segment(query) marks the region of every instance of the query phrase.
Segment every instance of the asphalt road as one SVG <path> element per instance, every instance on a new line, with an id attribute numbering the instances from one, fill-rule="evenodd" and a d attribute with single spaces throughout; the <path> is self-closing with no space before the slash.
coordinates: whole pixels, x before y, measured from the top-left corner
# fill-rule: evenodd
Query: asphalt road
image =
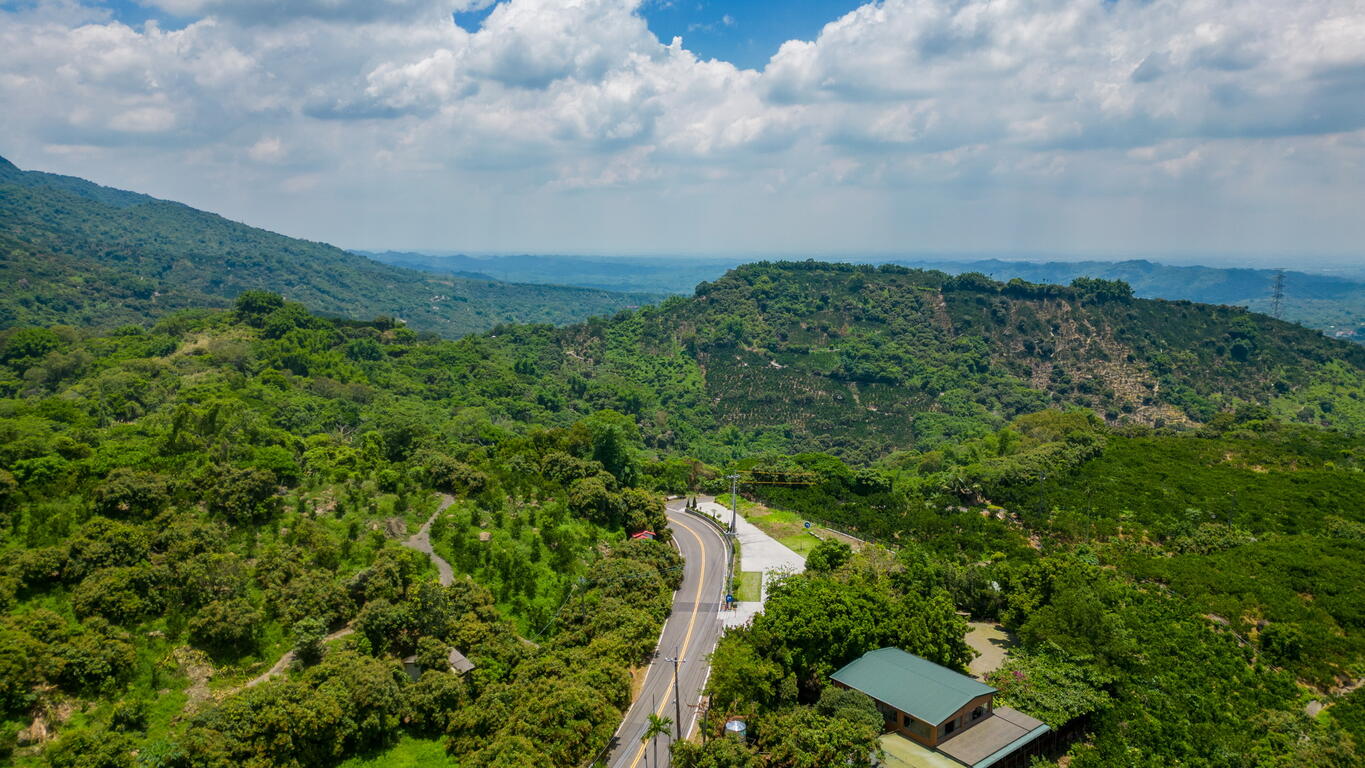
<path id="1" fill-rule="evenodd" d="M 684 500 L 668 503 L 668 518 L 673 537 L 685 561 L 683 581 L 675 595 L 672 612 L 664 627 L 654 661 L 649 668 L 641 691 L 615 734 L 606 764 L 610 768 L 664 768 L 670 764 L 668 752 L 672 737 L 658 737 L 658 763 L 653 745 L 640 743 L 651 712 L 676 720 L 674 690 L 674 664 L 664 659 L 679 657 L 684 660 L 677 666 L 683 734 L 692 733 L 696 723 L 698 702 L 709 671 L 707 657 L 713 650 L 721 630 L 718 613 L 723 600 L 729 551 L 724 537 L 715 527 L 683 510 Z"/>

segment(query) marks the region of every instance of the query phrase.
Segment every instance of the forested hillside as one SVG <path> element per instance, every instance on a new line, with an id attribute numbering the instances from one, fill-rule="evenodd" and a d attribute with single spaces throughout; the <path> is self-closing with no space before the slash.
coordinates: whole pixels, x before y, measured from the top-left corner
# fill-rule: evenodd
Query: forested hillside
<path id="1" fill-rule="evenodd" d="M 978 271 L 1004 283 L 1016 277 L 1032 283 L 1067 284 L 1080 277 L 1124 281 L 1133 288 L 1134 296 L 1241 306 L 1269 315 L 1274 309 L 1272 295 L 1276 269 L 1172 265 L 1143 260 L 1109 261 L 1032 261 L 993 259 L 900 258 L 885 263 L 916 269 L 942 271 L 952 275 Z M 714 280 L 746 260 L 710 258 L 630 257 L 594 258 L 558 255 L 505 255 L 478 257 L 399 252 L 364 253 L 388 264 L 451 274 L 476 273 L 509 281 L 562 284 L 598 288 L 690 295 L 697 283 Z M 1279 317 L 1332 335 L 1357 333 L 1350 337 L 1365 343 L 1365 286 L 1357 272 L 1338 270 L 1341 274 L 1326 275 L 1286 270 Z M 851 256 L 831 261 L 878 262 Z M 1286 265 L 1297 263 L 1288 257 Z"/>
<path id="2" fill-rule="evenodd" d="M 1242 403 L 1264 404 L 1284 419 L 1365 428 L 1365 348 L 1325 338 L 1308 330 L 1240 309 L 1134 298 L 1124 282 L 1081 279 L 1066 287 L 897 268 L 805 262 L 749 264 L 698 288 L 696 297 L 551 332 L 507 329 L 498 339 L 544 372 L 561 401 L 585 400 L 639 416 L 651 445 L 683 448 L 712 461 L 763 451 L 821 449 L 867 460 L 896 449 L 926 447 L 995 430 L 1015 416 L 1058 405 L 1092 407 L 1109 422 L 1175 426 L 1199 424 Z"/>
<path id="3" fill-rule="evenodd" d="M 515 284 L 453 276 L 437 276 L 383 264 L 325 244 L 294 239 L 237 223 L 181 204 L 100 186 L 77 178 L 22 171 L 0 157 L 0 327 L 55 324 L 86 325 L 109 329 L 128 323 L 144 324 L 169 312 L 188 307 L 225 307 L 245 289 L 271 290 L 328 315 L 366 320 L 381 316 L 400 317 L 414 329 L 451 337 L 484 330 L 503 322 L 565 323 L 653 301 L 654 296 L 555 286 Z"/>
<path id="4" fill-rule="evenodd" d="M 1272 296 L 1276 270 L 1266 269 L 1168 265 L 1145 260 L 1105 261 L 1039 262 L 1003 260 L 905 260 L 892 262 L 908 267 L 939 270 L 954 274 L 980 272 L 1002 281 L 1018 278 L 1032 282 L 1065 284 L 1079 277 L 1122 280 L 1132 286 L 1135 295 L 1148 298 L 1182 299 L 1205 303 L 1243 306 L 1269 315 L 1274 308 Z M 1353 331 L 1365 325 L 1365 283 L 1341 277 L 1286 270 L 1280 312 L 1283 319 L 1333 334 L 1337 331 Z M 1365 342 L 1365 331 L 1359 340 Z"/>
<path id="5" fill-rule="evenodd" d="M 678 558 L 664 541 L 626 541 L 627 531 L 664 530 L 662 497 L 636 488 L 645 482 L 637 433 L 631 420 L 610 412 L 529 422 L 528 380 L 483 340 L 420 341 L 405 327 L 323 320 L 270 294 L 246 293 L 231 312 L 172 316 L 145 330 L 131 325 L 107 336 L 79 337 L 69 328 L 0 333 L 5 380 L 0 420 L 0 757 L 25 766 L 139 766 L 331 766 L 353 754 L 388 747 L 403 738 L 442 739 L 463 766 L 577 766 L 604 746 L 630 696 L 630 669 L 649 657 L 680 574 Z M 441 586 L 427 557 L 399 544 L 429 518 L 436 549 L 455 567 L 454 585 Z M 445 660 L 454 647 L 477 666 L 458 675 Z M 413 682 L 398 660 L 411 654 L 424 672 Z M 438 515 L 438 491 L 455 497 Z M 296 660 L 267 671 L 291 648 Z"/>
<path id="6" fill-rule="evenodd" d="M 688 298 L 571 326 L 507 325 L 452 341 L 420 336 L 397 322 L 326 319 L 268 292 L 245 291 L 228 310 L 191 310 L 100 334 L 66 325 L 0 330 L 0 747 L 20 766 L 335 766 L 353 756 L 447 753 L 461 768 L 584 765 L 606 744 L 631 696 L 631 672 L 650 658 L 680 567 L 666 542 L 627 542 L 629 531 L 664 530 L 662 491 L 717 490 L 731 469 L 800 469 L 816 485 L 762 490 L 758 499 L 887 544 L 854 555 L 829 544 L 804 575 L 773 586 L 768 613 L 717 649 L 711 682 L 711 733 L 730 714 L 750 719 L 758 749 L 723 739 L 679 750 L 679 767 L 807 768 L 869 753 L 877 730 L 864 700 L 831 692 L 825 675 L 870 648 L 893 643 L 955 667 L 968 660 L 959 611 L 1004 624 L 1021 642 L 996 684 L 1010 703 L 1057 726 L 1084 716 L 1073 767 L 1323 768 L 1358 764 L 1365 660 L 1365 478 L 1362 348 L 1234 308 L 1134 299 L 1125 283 L 1081 279 L 1068 288 L 910 270 L 805 263 L 744 266 Z M 402 544 L 429 519 L 433 549 L 455 568 L 455 583 L 442 587 L 426 557 Z M 454 648 L 476 664 L 463 675 L 443 661 Z"/>
<path id="7" fill-rule="evenodd" d="M 1072 768 L 1196 766 L 1203 768 L 1322 768 L 1359 765 L 1365 758 L 1365 611 L 1365 445 L 1359 434 L 1277 423 L 1264 408 L 1246 407 L 1196 431 L 1107 427 L 1090 413 L 1049 411 L 1019 418 L 995 434 L 930 451 L 893 454 L 874 466 L 851 466 L 827 454 L 753 457 L 740 468 L 804 471 L 815 487 L 754 486 L 748 491 L 760 500 L 883 543 L 855 555 L 835 540 L 819 545 L 807 561 L 808 572 L 783 582 L 751 629 L 728 634 L 716 654 L 710 688 L 717 724 L 730 714 L 744 714 L 758 738 L 757 751 L 721 744 L 683 749 L 681 768 L 765 765 L 760 752 L 796 722 L 820 731 L 810 750 L 835 749 L 840 759 L 873 750 L 864 709 L 826 685 L 825 675 L 868 651 L 890 643 L 956 668 L 970 658 L 954 606 L 976 620 L 999 621 L 1018 638 L 1007 664 L 990 678 L 1005 702 L 1059 728 L 1077 721 L 1085 738 L 1068 752 Z"/>

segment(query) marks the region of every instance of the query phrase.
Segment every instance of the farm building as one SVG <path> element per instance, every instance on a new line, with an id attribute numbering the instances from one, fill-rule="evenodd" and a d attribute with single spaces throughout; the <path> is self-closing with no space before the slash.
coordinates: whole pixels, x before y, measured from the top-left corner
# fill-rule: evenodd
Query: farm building
<path id="1" fill-rule="evenodd" d="M 835 684 L 862 692 L 873 699 L 884 716 L 891 739 L 883 738 L 889 765 L 924 766 L 967 766 L 971 768 L 1008 768 L 1017 764 L 1024 765 L 1033 750 L 1027 748 L 1050 729 L 1040 721 L 1010 708 L 993 704 L 997 690 L 975 679 L 896 648 L 884 648 L 865 654 L 832 675 Z"/>

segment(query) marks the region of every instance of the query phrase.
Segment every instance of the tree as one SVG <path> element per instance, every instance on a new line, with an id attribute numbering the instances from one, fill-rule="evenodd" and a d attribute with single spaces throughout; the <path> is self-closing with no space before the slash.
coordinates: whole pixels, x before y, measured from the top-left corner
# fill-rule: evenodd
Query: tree
<path id="1" fill-rule="evenodd" d="M 885 719 L 878 709 L 874 700 L 861 692 L 829 684 L 821 693 L 815 707 L 816 712 L 826 717 L 839 718 L 864 725 L 879 731 L 883 728 Z"/>
<path id="2" fill-rule="evenodd" d="M 297 662 L 304 666 L 313 666 L 322 660 L 324 648 L 323 643 L 327 633 L 327 628 L 323 621 L 315 617 L 307 617 L 299 620 L 293 625 L 292 632 L 294 639 L 293 651 Z"/>
<path id="3" fill-rule="evenodd" d="M 113 470 L 94 491 L 94 511 L 98 514 L 115 518 L 126 517 L 147 518 L 155 516 L 164 508 L 169 499 L 167 484 L 159 475 L 135 470 L 125 467 L 120 467 Z"/>
<path id="4" fill-rule="evenodd" d="M 870 766 L 874 756 L 880 754 L 878 739 L 880 728 L 870 726 L 866 723 L 837 717 L 824 717 L 811 708 L 795 707 L 764 718 L 759 731 L 759 749 L 768 753 L 770 766 L 774 768 L 829 768 L 833 766 Z"/>
<path id="5" fill-rule="evenodd" d="M 277 479 L 268 469 L 228 467 L 217 471 L 209 482 L 208 493 L 208 507 L 210 512 L 226 517 L 233 522 L 248 523 L 263 521 L 278 512 L 280 502 L 276 495 Z"/>
<path id="6" fill-rule="evenodd" d="M 807 570 L 818 573 L 827 573 L 837 570 L 852 559 L 852 550 L 849 544 L 832 537 L 821 541 L 807 556 L 806 563 Z"/>
<path id="7" fill-rule="evenodd" d="M 610 491 L 599 476 L 575 480 L 570 484 L 568 498 L 570 509 L 575 515 L 605 527 L 616 527 L 621 525 L 621 498 Z"/>
<path id="8" fill-rule="evenodd" d="M 639 430 L 633 419 L 616 411 L 601 410 L 583 419 L 574 426 L 571 439 L 578 444 L 579 455 L 597 461 L 623 486 L 634 485 L 639 475 L 638 447 L 640 442 Z"/>
<path id="9" fill-rule="evenodd" d="M 209 602 L 188 623 L 189 634 L 192 642 L 201 647 L 222 654 L 239 655 L 254 648 L 263 619 L 260 611 L 243 597 Z"/>
<path id="10" fill-rule="evenodd" d="M 728 737 L 712 739 L 704 745 L 686 741 L 675 742 L 672 747 L 673 768 L 762 768 L 763 763 L 759 756 L 750 748 L 737 739 Z"/>
<path id="11" fill-rule="evenodd" d="M 279 295 L 265 290 L 247 290 L 240 293 L 235 302 L 234 308 L 239 321 L 258 328 L 262 326 L 266 317 L 285 305 L 284 299 Z"/>
<path id="12" fill-rule="evenodd" d="M 650 712 L 647 719 L 647 727 L 641 738 L 641 743 L 646 744 L 653 740 L 654 765 L 659 767 L 658 756 L 658 736 L 667 736 L 671 734 L 673 722 L 671 718 Z"/>

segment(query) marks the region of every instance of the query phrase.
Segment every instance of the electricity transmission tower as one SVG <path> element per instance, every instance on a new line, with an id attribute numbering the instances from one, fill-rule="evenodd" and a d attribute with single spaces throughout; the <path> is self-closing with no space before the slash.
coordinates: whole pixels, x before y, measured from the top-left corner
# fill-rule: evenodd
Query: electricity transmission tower
<path id="1" fill-rule="evenodd" d="M 1283 297 L 1283 292 L 1285 276 L 1285 270 L 1282 268 L 1277 269 L 1272 284 L 1272 316 L 1277 319 L 1281 319 L 1281 309 Z"/>

